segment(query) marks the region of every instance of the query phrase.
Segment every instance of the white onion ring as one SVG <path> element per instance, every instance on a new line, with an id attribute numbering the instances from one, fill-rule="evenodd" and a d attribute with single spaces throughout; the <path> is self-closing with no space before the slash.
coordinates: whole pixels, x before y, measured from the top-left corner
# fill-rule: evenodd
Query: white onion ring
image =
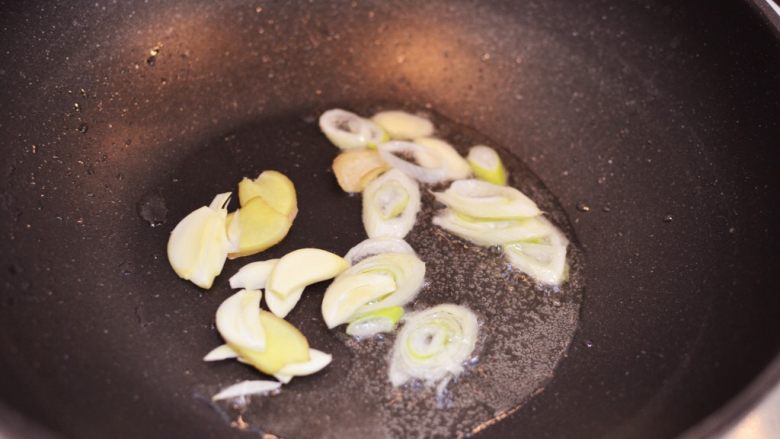
<path id="1" fill-rule="evenodd" d="M 348 251 L 344 258 L 352 265 L 370 256 L 387 253 L 416 254 L 413 248 L 407 242 L 402 239 L 390 237 L 380 237 L 378 238 L 369 238 L 357 244 Z"/>
<path id="2" fill-rule="evenodd" d="M 404 309 L 399 306 L 395 306 L 378 310 L 374 312 L 360 316 L 349 322 L 346 330 L 347 334 L 358 338 L 372 336 L 384 332 L 389 332 L 393 331 L 404 314 Z"/>
<path id="3" fill-rule="evenodd" d="M 498 154 L 493 148 L 483 145 L 475 145 L 469 151 L 467 158 L 469 164 L 478 178 L 498 185 L 506 185 L 507 181 L 507 175 L 506 170 Z"/>
<path id="4" fill-rule="evenodd" d="M 365 147 L 372 145 L 377 145 L 385 139 L 385 134 L 381 127 L 370 120 L 361 117 L 353 113 L 339 109 L 332 109 L 327 111 L 320 116 L 319 123 L 320 128 L 326 136 L 333 144 L 341 149 L 349 149 Z"/>
<path id="5" fill-rule="evenodd" d="M 389 371 L 390 382 L 395 386 L 400 386 L 411 380 L 421 380 L 430 385 L 459 375 L 464 370 L 464 365 L 470 358 L 475 347 L 478 333 L 478 322 L 474 313 L 465 307 L 452 304 L 443 304 L 406 316 L 404 325 L 395 341 Z"/>
<path id="6" fill-rule="evenodd" d="M 461 238 L 478 245 L 487 247 L 495 245 L 501 245 L 513 242 L 540 238 L 549 233 L 549 228 L 537 217 L 503 220 L 485 220 L 475 219 L 471 220 L 465 219 L 450 209 L 445 209 L 438 212 L 432 220 L 433 224 Z"/>
<path id="7" fill-rule="evenodd" d="M 417 214 L 421 207 L 421 201 L 418 183 L 399 170 L 392 169 L 370 183 L 363 192 L 363 201 L 362 216 L 364 227 L 369 238 L 388 237 L 403 238 L 414 226 Z M 387 188 L 406 196 L 405 205 L 400 213 L 389 218 L 385 216 L 386 201 L 383 196 Z M 390 189 L 390 185 L 395 186 Z"/>
<path id="8" fill-rule="evenodd" d="M 378 310 L 405 305 L 414 299 L 422 287 L 425 274 L 425 263 L 413 254 L 391 253 L 383 253 L 364 259 L 340 274 L 326 290 L 321 306 L 322 316 L 328 327 L 332 328 Z"/>
<path id="9" fill-rule="evenodd" d="M 513 266 L 542 284 L 555 286 L 560 285 L 566 281 L 568 276 L 568 266 L 566 260 L 568 241 L 561 231 L 548 220 L 540 216 L 538 219 L 548 231 L 543 238 L 528 242 L 521 241 L 507 244 L 503 246 L 506 257 Z"/>
<path id="10" fill-rule="evenodd" d="M 392 141 L 380 144 L 377 148 L 382 159 L 391 166 L 403 172 L 409 176 L 423 183 L 438 183 L 448 180 L 448 171 L 444 164 L 430 153 L 425 147 L 416 143 L 403 141 Z M 396 155 L 396 153 L 404 153 L 411 154 L 421 165 L 410 162 Z"/>
<path id="11" fill-rule="evenodd" d="M 472 174 L 471 167 L 467 161 L 462 157 L 452 145 L 445 141 L 434 137 L 423 137 L 414 139 L 414 142 L 426 148 L 428 154 L 435 158 L 447 171 L 447 175 L 448 179 L 453 180 L 468 178 Z"/>
<path id="12" fill-rule="evenodd" d="M 542 213 L 534 202 L 520 191 L 512 187 L 496 185 L 488 182 L 474 179 L 454 181 L 446 191 L 433 193 L 437 200 L 454 210 L 463 214 L 477 218 L 500 219 L 511 219 L 533 217 Z"/>

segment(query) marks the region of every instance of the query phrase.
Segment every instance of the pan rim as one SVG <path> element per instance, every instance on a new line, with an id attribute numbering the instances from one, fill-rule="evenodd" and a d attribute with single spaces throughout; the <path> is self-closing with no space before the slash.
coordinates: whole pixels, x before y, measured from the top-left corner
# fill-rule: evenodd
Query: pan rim
<path id="1" fill-rule="evenodd" d="M 719 439 L 732 429 L 763 401 L 780 383 L 780 354 L 779 352 L 757 377 L 746 387 L 724 405 L 708 415 L 701 421 L 683 432 L 677 439 Z M 62 437 L 39 422 L 31 419 L 10 406 L 4 400 L 0 400 L 0 433 L 9 435 L 9 439 L 28 437 L 44 439 L 58 439 Z M 18 434 L 24 434 L 24 436 L 13 436 Z"/>
<path id="2" fill-rule="evenodd" d="M 708 415 L 701 421 L 691 427 L 681 434 L 677 439 L 716 439 L 721 438 L 742 420 L 763 401 L 780 384 L 780 353 L 777 353 L 770 363 L 745 387 L 734 397 L 730 399 L 727 403 Z"/>

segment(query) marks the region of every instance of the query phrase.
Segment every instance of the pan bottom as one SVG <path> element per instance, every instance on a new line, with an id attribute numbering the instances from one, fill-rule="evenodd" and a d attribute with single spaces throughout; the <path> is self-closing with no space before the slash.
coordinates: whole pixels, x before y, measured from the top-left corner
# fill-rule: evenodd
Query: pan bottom
<path id="1" fill-rule="evenodd" d="M 510 184 L 531 197 L 571 240 L 569 252 L 570 280 L 559 289 L 540 287 L 509 266 L 498 250 L 474 246 L 432 225 L 431 219 L 437 208 L 428 188 L 422 188 L 424 208 L 407 240 L 426 264 L 426 285 L 410 308 L 417 311 L 440 303 L 458 303 L 473 309 L 481 322 L 475 362 L 439 396 L 435 389 L 419 385 L 393 388 L 387 378 L 388 360 L 395 334 L 359 341 L 345 335 L 342 327 L 329 332 L 318 315 L 324 284 L 311 286 L 288 319 L 309 338 L 311 346 L 334 355 L 333 363 L 320 374 L 295 379 L 277 395 L 211 405 L 234 426 L 287 438 L 310 437 L 332 438 L 353 437 L 451 437 L 480 431 L 507 415 L 543 389 L 569 345 L 576 329 L 583 290 L 583 257 L 563 209 L 536 176 L 519 159 L 487 137 L 436 114 L 428 114 L 437 127 L 437 135 L 451 142 L 463 154 L 469 146 L 480 143 L 497 147 L 510 173 Z M 319 131 L 315 117 L 294 115 L 259 121 L 240 127 L 200 150 L 177 170 L 170 186 L 160 189 L 166 199 L 177 200 L 189 189 L 193 191 L 204 184 L 202 163 L 208 163 L 210 174 L 219 177 L 213 193 L 229 188 L 242 176 L 253 176 L 265 169 L 277 169 L 291 177 L 298 191 L 300 214 L 288 238 L 281 245 L 259 255 L 227 263 L 223 277 L 227 277 L 245 263 L 274 257 L 303 246 L 321 247 L 342 254 L 365 237 L 361 221 L 361 198 L 347 195 L 336 186 L 329 164 L 338 152 Z M 221 364 L 213 364 L 215 381 L 193 390 L 196 398 L 206 399 L 227 382 L 219 382 Z M 215 284 L 216 295 L 230 295 L 224 282 Z M 261 379 L 256 371 L 247 369 L 244 379 Z M 193 206 L 170 207 L 183 212 Z"/>

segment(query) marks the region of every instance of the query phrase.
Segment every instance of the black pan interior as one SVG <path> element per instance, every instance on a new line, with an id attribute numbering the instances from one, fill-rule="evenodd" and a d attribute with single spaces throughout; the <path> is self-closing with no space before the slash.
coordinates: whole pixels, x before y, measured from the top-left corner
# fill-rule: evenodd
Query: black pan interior
<path id="1" fill-rule="evenodd" d="M 154 229 L 137 215 L 137 204 L 208 146 L 222 141 L 227 154 L 237 154 L 229 136 L 243 128 L 296 115 L 309 119 L 325 108 L 380 102 L 433 108 L 453 120 L 488 134 L 523 158 L 566 208 L 586 256 L 587 285 L 579 333 L 551 384 L 517 413 L 481 434 L 485 437 L 673 437 L 723 407 L 768 366 L 778 351 L 777 225 L 780 221 L 777 192 L 780 44 L 743 2 L 469 2 L 312 2 L 78 1 L 0 3 L 1 146 L 0 225 L 4 241 L 0 319 L 0 395 L 11 408 L 67 437 L 239 437 L 192 389 L 215 380 L 214 370 L 198 361 L 218 340 L 210 321 L 222 295 L 201 293 L 173 277 L 165 259 L 164 242 L 177 217 Z M 201 190 L 176 203 L 195 207 L 233 181 L 211 177 L 209 161 L 200 164 Z M 333 228 L 305 228 L 300 239 L 332 237 Z M 719 420 L 692 433 L 698 437 L 722 426 Z M 719 419 L 726 422 L 737 412 L 728 409 Z M 330 158 L 316 157 L 324 169 Z"/>

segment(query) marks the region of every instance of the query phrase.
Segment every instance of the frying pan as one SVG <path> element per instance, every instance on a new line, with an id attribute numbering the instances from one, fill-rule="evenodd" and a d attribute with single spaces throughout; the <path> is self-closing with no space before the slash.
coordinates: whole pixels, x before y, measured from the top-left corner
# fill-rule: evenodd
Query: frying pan
<path id="1" fill-rule="evenodd" d="M 182 216 L 246 175 L 274 166 L 284 167 L 299 187 L 302 211 L 291 233 L 274 255 L 311 243 L 343 252 L 360 234 L 330 200 L 312 195 L 337 189 L 327 171 L 335 151 L 316 147 L 294 159 L 277 159 L 290 145 L 317 144 L 315 117 L 332 106 L 430 108 L 507 146 L 557 195 L 585 255 L 586 286 L 578 330 L 550 382 L 515 413 L 477 435 L 483 437 L 606 437 L 611 438 L 714 437 L 750 408 L 780 378 L 777 257 L 780 85 L 780 43 L 765 22 L 744 2 L 591 1 L 386 1 L 344 2 L 75 0 L 66 2 L 0 2 L 2 77 L 0 208 L 2 294 L 0 298 L 0 392 L 4 431 L 24 437 L 243 437 L 192 392 L 199 386 L 247 376 L 243 367 L 216 369 L 199 358 L 220 341 L 211 324 L 214 311 L 227 292 L 224 275 L 213 291 L 204 292 L 174 277 L 163 252 L 168 233 Z M 138 209 L 156 205 L 141 217 Z"/>

